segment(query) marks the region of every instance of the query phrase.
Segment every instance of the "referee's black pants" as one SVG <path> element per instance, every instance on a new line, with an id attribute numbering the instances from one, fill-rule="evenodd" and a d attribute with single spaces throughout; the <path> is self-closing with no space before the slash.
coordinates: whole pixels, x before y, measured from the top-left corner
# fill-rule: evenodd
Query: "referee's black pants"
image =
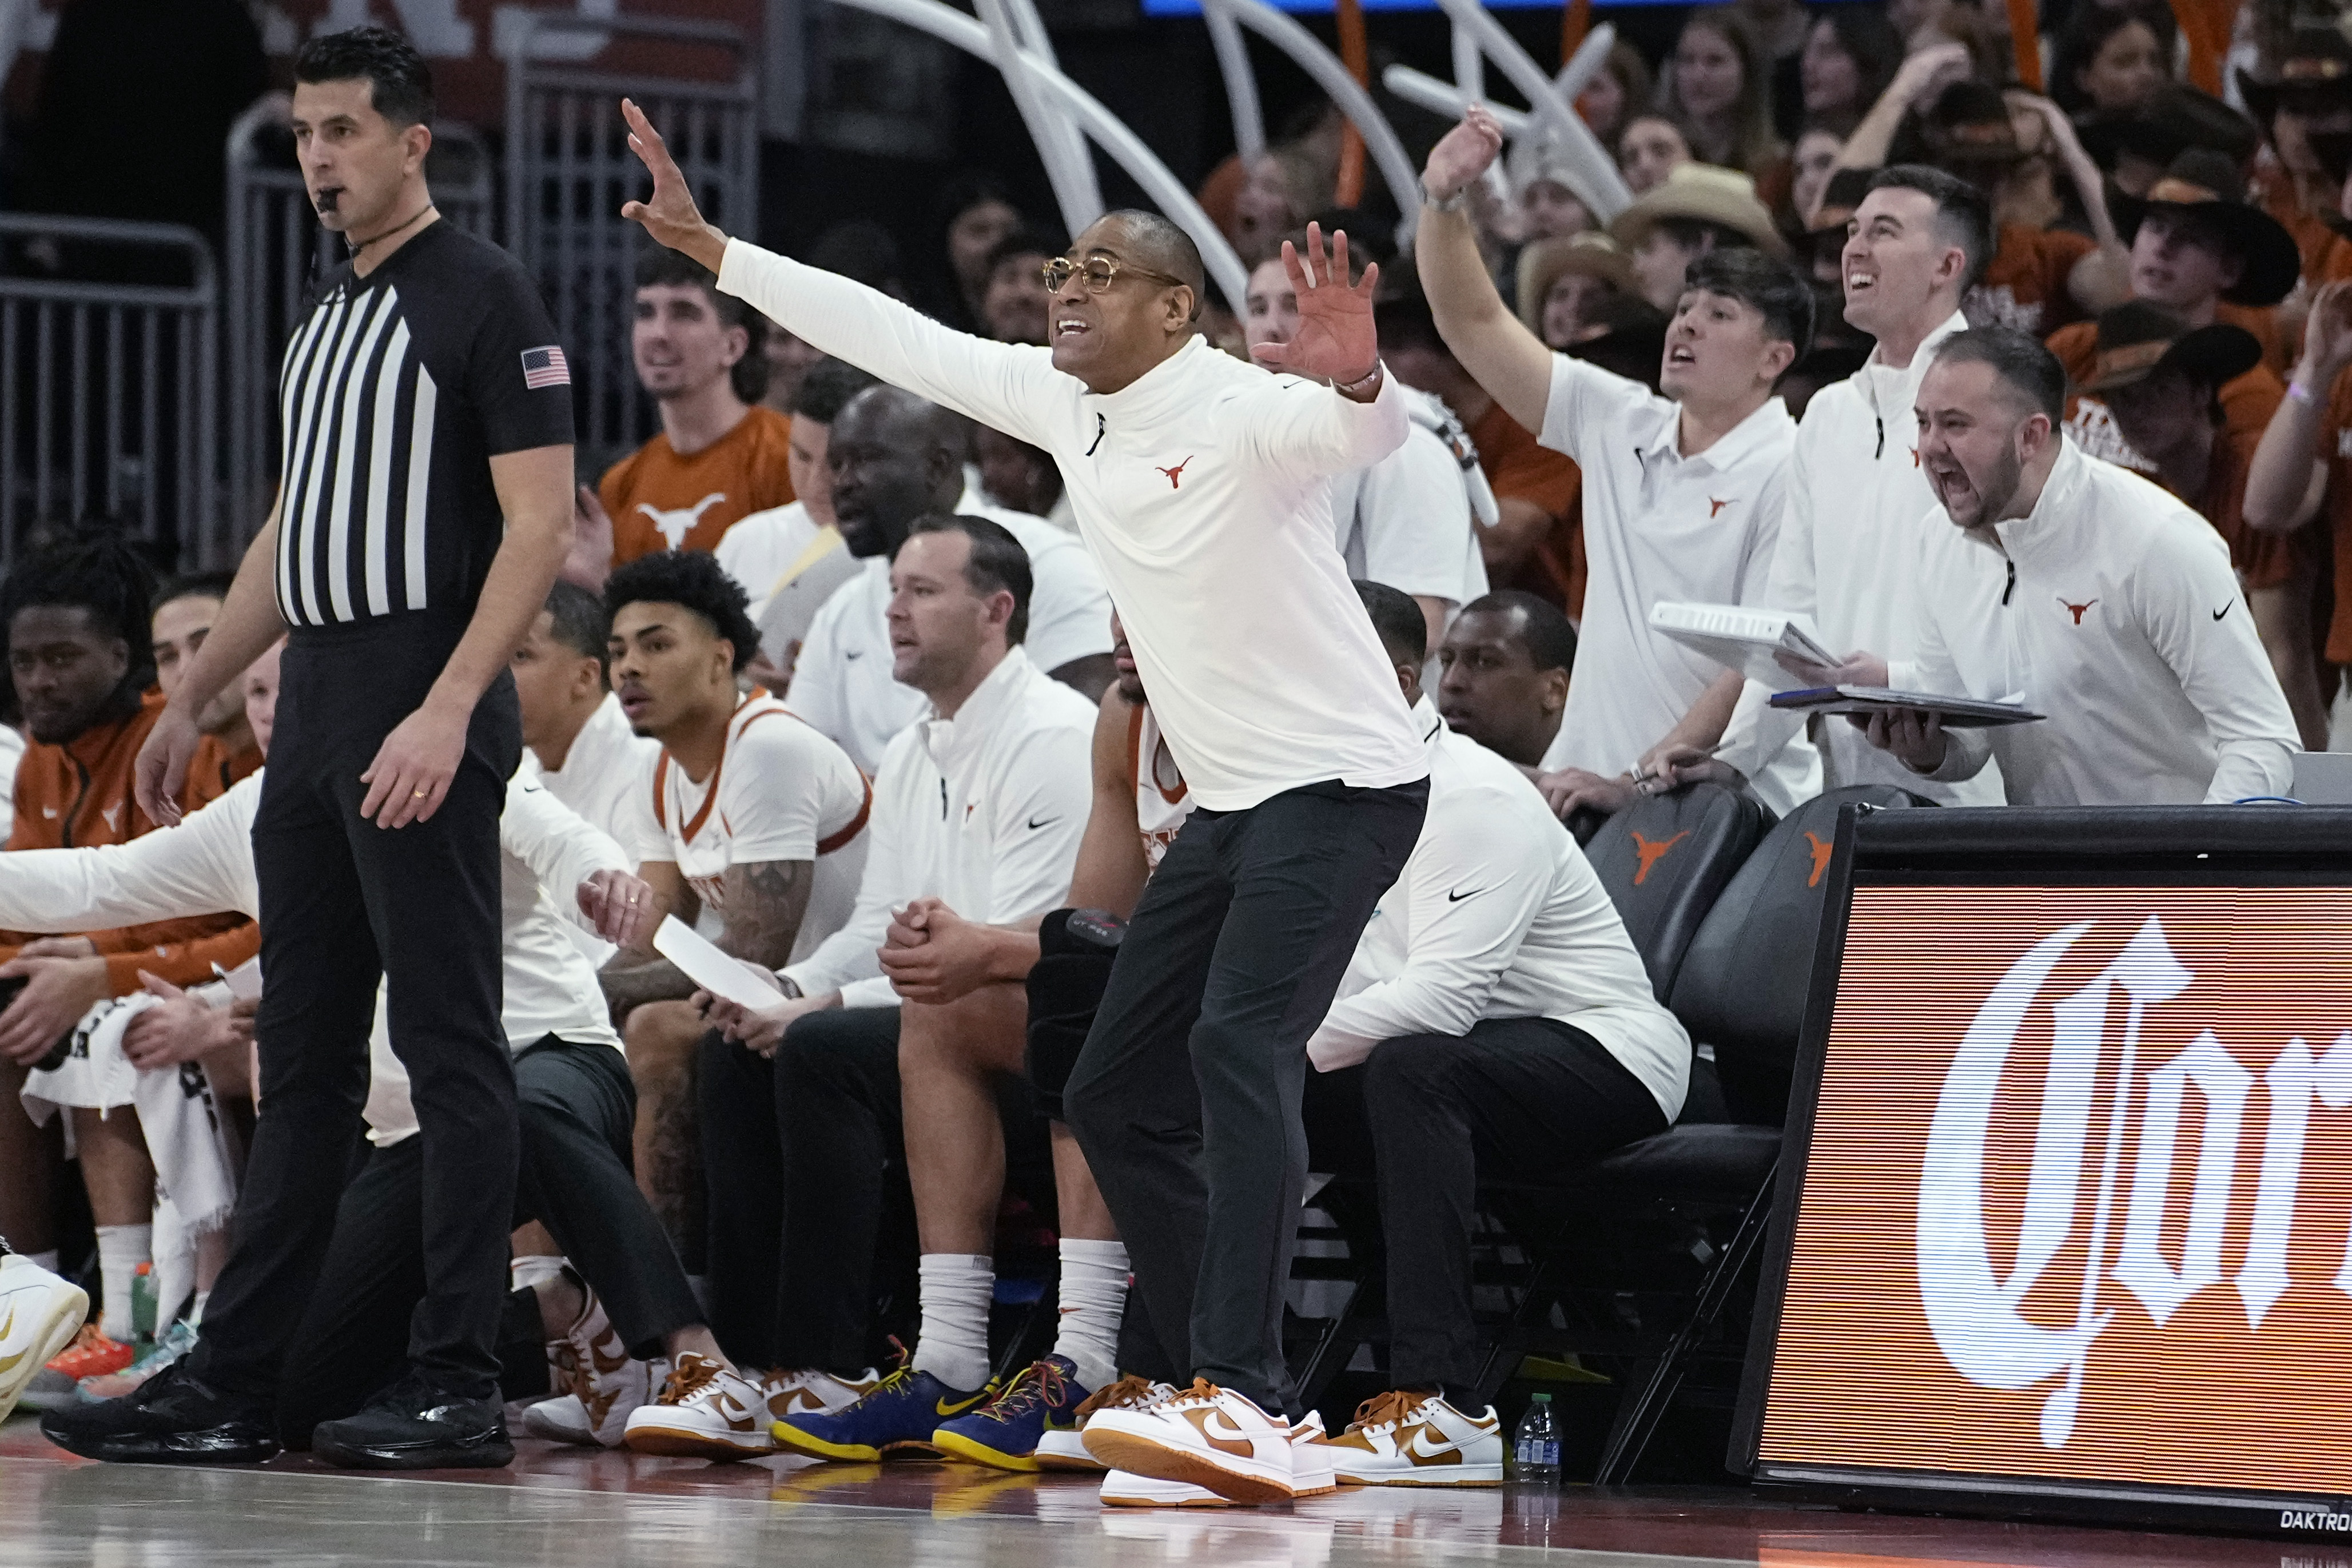
<path id="1" fill-rule="evenodd" d="M 635 1356 L 657 1358 L 667 1333 L 700 1321 L 703 1315 L 663 1229 L 634 1182 L 629 1163 L 636 1094 L 623 1053 L 607 1044 L 572 1042 L 549 1035 L 515 1057 L 522 1155 L 510 1228 L 535 1220 L 544 1224 L 602 1303 L 615 1331 Z M 350 1415 L 404 1370 L 411 1314 L 425 1291 L 421 1139 L 373 1151 L 341 1195 L 327 1260 L 287 1363 L 278 1401 L 282 1441 L 305 1449 L 318 1423 Z M 512 1397 L 542 1393 L 549 1387 L 544 1331 L 528 1291 L 504 1313 L 498 1346 L 502 1386 Z"/>
<path id="2" fill-rule="evenodd" d="M 502 1027 L 499 820 L 521 741 L 512 678 L 502 670 L 475 707 L 457 772 L 431 820 L 388 831 L 360 816 L 366 772 L 386 735 L 420 706 L 466 628 L 463 615 L 420 612 L 328 628 L 297 627 L 285 652 L 268 770 L 251 839 L 260 893 L 265 989 L 257 1019 L 260 1111 L 233 1229 L 236 1243 L 211 1298 L 191 1372 L 226 1391 L 262 1399 L 275 1396 L 289 1345 L 316 1285 L 359 1131 L 369 1077 L 368 1044 L 380 978 L 388 990 L 391 1046 L 407 1071 L 418 1121 L 425 1288 L 409 1321 L 407 1357 L 436 1391 L 451 1397 L 489 1398 L 499 1377 L 493 1342 L 503 1297 L 518 1152 L 514 1074 Z"/>
<path id="3" fill-rule="evenodd" d="M 1307 1038 L 1323 1019 L 1375 903 L 1399 874 L 1422 828 L 1428 786 L 1423 782 L 1375 790 L 1327 782 L 1284 792 L 1245 811 L 1195 810 L 1164 856 L 1128 926 L 1101 1006 L 1063 1095 L 1067 1118 L 1127 1243 L 1136 1279 L 1174 1363 L 1281 1413 L 1294 1394 L 1280 1340 L 1285 1295 L 1307 1166 L 1300 1109 Z"/>
<path id="4" fill-rule="evenodd" d="M 880 1293 L 904 1294 L 914 1272 L 914 1227 L 906 1166 L 898 1064 L 899 1010 L 896 1006 L 836 1008 L 796 1019 L 770 1058 L 711 1032 L 702 1042 L 698 1080 L 708 1212 L 708 1287 L 712 1332 L 730 1358 L 746 1367 L 821 1370 L 849 1377 L 877 1363 L 873 1305 Z"/>
<path id="5" fill-rule="evenodd" d="M 1589 1034 L 1555 1019 L 1482 1019 L 1465 1037 L 1417 1036 L 1383 1041 L 1360 1066 L 1311 1076 L 1307 1091 L 1307 1123 L 1318 1170 L 1376 1177 L 1385 1253 L 1391 1386 L 1466 1389 L 1475 1382 L 1486 1352 L 1473 1318 L 1471 1249 L 1478 1176 L 1533 1182 L 1556 1179 L 1638 1139 L 1663 1132 L 1668 1124 L 1656 1099 L 1630 1070 Z"/>

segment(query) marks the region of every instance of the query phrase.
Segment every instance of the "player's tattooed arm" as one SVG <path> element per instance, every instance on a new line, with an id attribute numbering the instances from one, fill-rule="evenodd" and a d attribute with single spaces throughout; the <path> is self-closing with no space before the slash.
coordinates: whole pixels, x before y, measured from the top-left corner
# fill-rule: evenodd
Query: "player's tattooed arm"
<path id="1" fill-rule="evenodd" d="M 730 868 L 723 877 L 725 929 L 717 944 L 733 955 L 770 970 L 781 969 L 788 961 L 808 904 L 814 872 L 814 861 L 759 862 Z"/>

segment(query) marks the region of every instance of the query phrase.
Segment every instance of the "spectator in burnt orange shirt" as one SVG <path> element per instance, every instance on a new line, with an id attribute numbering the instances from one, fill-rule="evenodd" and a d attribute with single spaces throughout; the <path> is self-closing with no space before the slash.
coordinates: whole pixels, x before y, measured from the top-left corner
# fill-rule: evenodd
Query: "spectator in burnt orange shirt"
<path id="1" fill-rule="evenodd" d="M 794 497 L 789 471 L 790 417 L 761 404 L 769 369 L 763 341 L 766 321 L 746 303 L 719 292 L 713 274 L 677 252 L 648 250 L 638 263 L 632 347 L 636 375 L 656 404 L 664 428 L 652 440 L 606 471 L 596 492 L 581 491 L 581 508 L 590 531 L 610 531 L 614 566 L 663 549 L 711 551 L 730 526 L 750 513 L 789 503 Z"/>
<path id="2" fill-rule="evenodd" d="M 0 628 L 5 626 L 11 673 L 31 743 L 19 765 L 9 850 L 120 844 L 153 829 L 131 795 L 132 762 L 162 709 L 161 695 L 145 695 L 152 675 L 151 585 L 143 564 L 122 542 L 103 539 L 68 542 L 19 560 L 0 589 Z M 19 1098 L 27 1070 L 67 1037 L 91 1005 L 141 989 L 142 970 L 181 985 L 211 979 L 214 963 L 234 968 L 258 951 L 257 931 L 243 917 L 227 915 L 39 940 L 9 950 L 0 977 L 26 983 L 0 1013 L 0 1228 L 32 1253 L 50 1247 L 57 1150 L 26 1115 Z M 154 1173 L 135 1112 L 121 1108 L 105 1116 L 77 1110 L 72 1118 L 82 1176 L 100 1232 L 140 1231 L 142 1248 L 154 1202 Z M 191 810 L 223 793 L 217 780 L 193 772 L 182 805 Z"/>

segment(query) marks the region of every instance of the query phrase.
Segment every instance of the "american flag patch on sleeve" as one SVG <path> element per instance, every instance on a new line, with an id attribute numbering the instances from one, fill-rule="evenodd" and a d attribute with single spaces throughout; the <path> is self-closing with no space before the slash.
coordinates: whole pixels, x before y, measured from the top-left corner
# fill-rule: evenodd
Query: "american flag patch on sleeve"
<path id="1" fill-rule="evenodd" d="M 530 390 L 570 385 L 570 379 L 567 362 L 562 347 L 551 345 L 523 351 L 520 356 L 525 384 Z"/>

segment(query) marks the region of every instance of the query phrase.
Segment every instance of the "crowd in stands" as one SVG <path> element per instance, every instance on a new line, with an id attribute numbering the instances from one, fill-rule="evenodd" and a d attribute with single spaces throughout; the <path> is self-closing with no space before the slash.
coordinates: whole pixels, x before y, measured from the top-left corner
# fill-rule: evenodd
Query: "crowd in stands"
<path id="1" fill-rule="evenodd" d="M 1336 1482 L 1485 1483 L 1502 1475 L 1496 1414 L 1450 1404 L 1477 1380 L 1469 1254 L 1480 1174 L 1542 1178 L 1667 1128 L 1694 1099 L 1694 1053 L 1571 833 L 1652 795 L 1713 781 L 1784 815 L 1829 787 L 1880 783 L 1947 805 L 2181 804 L 2287 795 L 2295 752 L 2327 750 L 2352 618 L 2352 23 L 2285 0 L 2249 0 L 2219 94 L 2190 85 L 2190 41 L 2152 0 L 2074 0 L 2021 50 L 1997 5 L 1735 2 L 1695 10 L 1662 59 L 1619 44 L 1577 104 L 1634 195 L 1607 224 L 1565 150 L 1473 110 L 1429 152 L 1417 237 L 1402 255 L 1332 202 L 1341 136 L 1334 115 L 1210 174 L 1202 199 L 1251 268 L 1245 310 L 1226 313 L 1157 232 L 1115 215 L 1069 246 L 984 175 L 941 189 L 933 289 L 905 289 L 875 236 L 837 230 L 812 259 L 982 339 L 1046 345 L 1062 300 L 1131 287 L 1192 291 L 1203 337 L 1242 359 L 1297 334 L 1310 220 L 1381 265 L 1377 336 L 1411 418 L 1401 447 L 1332 480 L 1330 531 L 1430 763 L 1427 822 L 1308 1044 L 1309 1163 L 1371 1160 L 1389 1246 L 1390 1389 L 1341 1431 L 1286 1410 L 1294 1491 Z M 579 484 L 575 549 L 514 661 L 525 748 L 502 831 L 506 1003 L 524 1135 L 502 1386 L 540 1436 L 660 1455 L 866 1459 L 921 1448 L 1011 1468 L 1105 1467 L 1076 1432 L 1190 1381 L 1184 1282 L 1113 1222 L 1093 1154 L 1113 1135 L 1153 1144 L 1151 1109 L 1071 1072 L 1137 900 L 1179 832 L 1215 830 L 1153 714 L 1151 679 L 1046 452 L 786 332 L 684 255 L 648 246 L 634 286 L 634 367 L 661 421 L 646 445 Z M 185 1330 L 133 1348 L 133 1278 L 153 1271 L 165 1322 L 199 1327 L 254 1107 L 251 817 L 278 692 L 273 652 L 214 710 L 174 826 L 150 822 L 131 797 L 130 762 L 227 589 L 204 576 L 157 584 L 122 544 L 70 537 L 18 557 L 0 591 L 16 708 L 14 827 L 0 862 L 0 1237 L 53 1268 L 75 1180 L 95 1228 L 98 1315 L 34 1394 L 118 1394 L 186 1347 Z M 397 1373 L 415 1278 L 415 1123 L 397 1061 L 377 1050 L 366 1137 L 280 1402 L 289 1447 Z M 1740 605 L 1806 616 L 1837 661 L 1790 667 L 1790 681 L 2031 701 L 2042 722 L 1948 731 L 1925 710 L 1849 722 L 1774 707 L 1771 686 L 1653 629 L 1659 602 Z M 991 1378 L 996 1256 L 1031 1200 L 1050 1205 L 1060 1315 L 1051 1352 L 1001 1384 Z M 767 1006 L 716 998 L 651 943 L 666 912 L 771 979 Z M 1110 1501 L 1208 1501 L 1174 1482 L 1112 1474 Z M 650 918 L 614 914 L 621 885 L 651 891 Z"/>

